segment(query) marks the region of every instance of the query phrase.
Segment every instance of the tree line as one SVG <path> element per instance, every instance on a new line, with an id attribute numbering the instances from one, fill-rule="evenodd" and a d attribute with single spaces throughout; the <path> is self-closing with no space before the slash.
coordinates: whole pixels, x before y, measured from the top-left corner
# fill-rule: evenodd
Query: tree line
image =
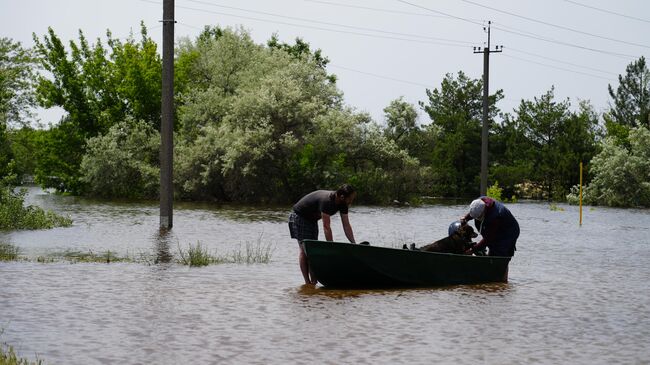
<path id="1" fill-rule="evenodd" d="M 356 186 L 364 203 L 415 202 L 422 196 L 471 197 L 479 194 L 482 99 L 482 79 L 472 79 L 461 71 L 446 74 L 439 87 L 426 90 L 418 106 L 397 98 L 384 108 L 385 121 L 374 121 L 370 116 L 346 105 L 334 74 L 327 72 L 328 58 L 301 39 L 285 44 L 275 34 L 264 44 L 256 44 L 246 30 L 207 26 L 197 38 L 177 41 L 175 64 L 174 185 L 179 199 L 231 202 L 288 203 L 313 189 L 334 187 L 345 181 Z M 109 198 L 156 198 L 158 193 L 160 129 L 161 57 L 143 24 L 137 41 L 133 36 L 122 42 L 107 31 L 106 39 L 89 43 L 82 32 L 66 46 L 51 28 L 43 36 L 34 35 L 34 48 L 27 49 L 5 37 L 0 42 L 0 177 L 32 176 L 39 185 L 67 193 Z M 643 56 L 629 65 L 615 86 L 609 85 L 610 108 L 600 115 L 588 101 L 557 100 L 554 87 L 531 100 L 522 100 L 512 112 L 503 112 L 497 107 L 505 92 L 499 89 L 490 96 L 489 182 L 501 186 L 505 197 L 574 201 L 581 160 L 587 167 L 585 197 L 588 203 L 621 206 L 650 206 L 650 73 Z M 34 106 L 62 108 L 66 113 L 61 120 L 42 129 L 29 124 Z M 429 120 L 418 124 L 418 107 Z"/>

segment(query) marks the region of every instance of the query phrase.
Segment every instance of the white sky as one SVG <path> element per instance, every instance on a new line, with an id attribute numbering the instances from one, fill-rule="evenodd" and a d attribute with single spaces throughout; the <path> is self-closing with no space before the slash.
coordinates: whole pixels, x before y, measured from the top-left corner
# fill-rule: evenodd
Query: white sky
<path id="1" fill-rule="evenodd" d="M 392 100 L 402 96 L 413 104 L 426 100 L 425 88 L 438 88 L 446 72 L 456 74 L 460 69 L 473 79 L 482 77 L 483 55 L 473 53 L 473 46 L 483 46 L 488 37 L 481 26 L 492 20 L 492 45 L 504 45 L 504 51 L 490 56 L 490 93 L 503 88 L 506 97 L 498 104 L 502 111 L 511 112 L 521 100 L 540 96 L 554 85 L 557 100 L 569 97 L 574 107 L 580 99 L 590 100 L 599 113 L 607 108 L 609 101 L 607 85 L 617 86 L 617 74 L 624 74 L 626 65 L 642 56 L 650 58 L 650 2 L 643 0 L 606 1 L 602 0 L 444 0 L 436 1 L 414 0 L 276 0 L 176 0 L 176 38 L 187 36 L 194 38 L 205 25 L 234 26 L 243 25 L 258 43 L 265 43 L 275 31 L 281 40 L 292 43 L 295 37 L 301 37 L 314 48 L 320 48 L 330 60 L 328 70 L 338 76 L 338 86 L 344 93 L 346 103 L 362 111 L 369 112 L 377 122 L 384 122 L 383 110 Z M 110 29 L 115 37 L 126 37 L 131 30 L 138 36 L 140 20 L 144 21 L 152 38 L 161 44 L 162 0 L 51 0 L 0 0 L 0 37 L 8 37 L 27 46 L 33 46 L 32 31 L 42 38 L 50 25 L 64 41 L 76 39 L 80 28 L 91 41 L 100 36 L 104 42 L 106 29 Z M 40 112 L 42 121 L 48 123 L 58 120 L 57 112 Z M 420 122 L 427 123 L 429 119 L 420 110 Z M 581 4 L 621 14 L 617 15 L 586 7 Z"/>

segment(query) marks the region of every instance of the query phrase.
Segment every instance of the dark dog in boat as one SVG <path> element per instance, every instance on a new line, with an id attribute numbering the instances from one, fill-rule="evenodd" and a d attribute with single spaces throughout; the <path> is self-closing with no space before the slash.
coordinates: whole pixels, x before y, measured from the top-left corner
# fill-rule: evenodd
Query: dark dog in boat
<path id="1" fill-rule="evenodd" d="M 478 236 L 473 227 L 467 224 L 464 224 L 459 227 L 453 234 L 449 236 L 419 248 L 420 251 L 435 252 L 460 254 L 464 254 L 467 249 L 471 248 L 473 244 L 472 239 Z"/>

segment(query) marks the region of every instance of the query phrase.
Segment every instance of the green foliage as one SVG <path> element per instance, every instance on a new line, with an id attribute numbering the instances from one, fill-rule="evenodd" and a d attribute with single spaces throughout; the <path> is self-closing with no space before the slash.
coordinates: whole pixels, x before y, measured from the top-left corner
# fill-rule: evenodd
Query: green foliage
<path id="1" fill-rule="evenodd" d="M 4 186 L 0 186 L 0 230 L 35 229 L 46 229 L 63 226 L 63 227 L 72 225 L 71 219 L 60 216 L 50 211 L 46 211 L 39 207 L 35 206 L 24 206 L 24 199 L 26 192 L 24 189 L 18 192 L 14 192 L 12 188 Z"/>
<path id="2" fill-rule="evenodd" d="M 431 164 L 433 181 L 433 194 L 447 196 L 465 196 L 478 194 L 478 183 L 480 169 L 481 130 L 482 108 L 482 81 L 469 79 L 463 72 L 459 72 L 457 79 L 448 73 L 441 85 L 440 89 L 427 90 L 428 104 L 419 102 L 431 119 L 432 125 L 436 132 L 431 135 L 436 137 L 430 157 L 425 160 Z M 501 89 L 494 94 L 489 96 L 489 102 L 491 106 L 488 118 L 492 120 L 499 112 L 494 105 L 503 97 Z"/>
<path id="3" fill-rule="evenodd" d="M 285 52 L 256 45 L 245 31 L 227 29 L 216 38 L 199 39 L 196 43 L 186 42 L 181 48 L 179 58 L 194 57 L 194 63 L 190 66 L 196 76 L 203 75 L 188 95 L 182 109 L 180 142 L 176 154 L 176 181 L 181 187 L 181 196 L 224 200 L 253 201 L 283 201 L 296 189 L 289 184 L 287 167 L 301 148 L 299 141 L 304 139 L 315 117 L 338 103 L 341 95 L 328 80 L 326 72 L 311 59 L 297 58 Z"/>
<path id="4" fill-rule="evenodd" d="M 0 127 L 5 128 L 9 125 L 25 125 L 33 116 L 30 109 L 35 105 L 35 100 L 33 92 L 36 69 L 35 61 L 31 51 L 23 48 L 19 42 L 14 42 L 8 38 L 0 38 Z"/>
<path id="5" fill-rule="evenodd" d="M 631 127 L 643 126 L 650 129 L 650 71 L 646 64 L 644 56 L 631 63 L 627 66 L 625 76 L 619 75 L 618 79 L 619 85 L 615 92 L 611 85 L 608 85 L 608 90 L 614 104 L 610 111 L 612 121 L 620 125 Z"/>
<path id="6" fill-rule="evenodd" d="M 159 128 L 160 118 L 161 59 L 156 50 L 156 43 L 146 34 L 146 28 L 142 26 L 140 43 L 130 37 L 124 44 L 107 33 L 107 42 L 110 47 L 110 54 L 99 39 L 94 45 L 90 45 L 80 30 L 78 42 L 70 41 L 69 52 L 51 28 L 41 41 L 34 33 L 35 51 L 43 68 L 51 74 L 38 77 L 37 95 L 39 104 L 46 108 L 57 106 L 63 108 L 68 114 L 39 141 L 38 165 L 35 169 L 36 180 L 45 187 L 53 187 L 60 191 L 79 193 L 82 189 L 79 170 L 87 139 L 106 133 L 111 126 L 128 118 L 143 120 L 155 128 Z"/>
<path id="7" fill-rule="evenodd" d="M 13 347 L 4 343 L 0 343 L 0 364 L 5 365 L 39 365 L 43 364 L 43 361 L 39 359 L 32 361 L 26 358 L 18 357 Z"/>
<path id="8" fill-rule="evenodd" d="M 144 121 L 126 121 L 113 125 L 105 135 L 90 138 L 87 143 L 87 152 L 83 157 L 80 168 L 81 172 L 81 180 L 85 185 L 85 191 L 88 195 L 107 198 L 155 198 L 158 194 L 158 187 L 159 169 L 158 165 L 160 138 L 159 133 Z"/>
<path id="9" fill-rule="evenodd" d="M 213 264 L 230 263 L 243 263 L 247 264 L 264 263 L 269 263 L 272 255 L 272 248 L 270 244 L 263 244 L 261 238 L 255 243 L 246 243 L 244 251 L 240 249 L 232 252 L 223 256 L 212 253 L 198 241 L 196 245 L 189 244 L 187 251 L 179 247 L 179 252 L 180 258 L 179 263 L 190 266 L 205 266 Z"/>
<path id="10" fill-rule="evenodd" d="M 0 243 L 0 261 L 10 261 L 17 260 L 20 254 L 20 248 L 16 246 L 9 243 L 1 242 Z"/>
<path id="11" fill-rule="evenodd" d="M 189 266 L 206 266 L 213 263 L 218 263 L 218 258 L 210 253 L 208 252 L 207 248 L 203 247 L 199 241 L 196 245 L 189 244 L 189 247 L 187 251 L 183 251 L 183 250 L 179 248 L 179 252 L 181 259 L 182 263 Z"/>
<path id="12" fill-rule="evenodd" d="M 613 138 L 607 138 L 603 143 L 601 152 L 592 159 L 589 165 L 593 177 L 589 185 L 583 189 L 583 200 L 586 204 L 628 207 L 650 207 L 650 131 L 642 126 L 630 130 L 629 141 L 630 149 L 617 145 Z M 569 200 L 573 203 L 578 201 L 578 189 L 573 187 Z"/>
<path id="13" fill-rule="evenodd" d="M 487 196 L 499 201 L 503 201 L 502 196 L 503 190 L 499 185 L 497 180 L 493 185 L 489 186 L 487 190 Z"/>
<path id="14" fill-rule="evenodd" d="M 559 102 L 555 101 L 553 88 L 533 101 L 522 100 L 519 108 L 515 110 L 516 116 L 506 115 L 502 124 L 497 127 L 492 149 L 495 165 L 491 172 L 492 177 L 506 183 L 504 189 L 506 196 L 514 194 L 516 184 L 524 182 L 530 187 L 541 187 L 535 195 L 526 195 L 536 191 L 532 189 L 520 190 L 519 194 L 530 197 L 562 200 L 571 186 L 579 181 L 579 162 L 588 160 L 597 153 L 598 147 L 596 143 L 600 135 L 597 115 L 588 103 L 581 101 L 578 112 L 571 112 L 569 100 Z"/>

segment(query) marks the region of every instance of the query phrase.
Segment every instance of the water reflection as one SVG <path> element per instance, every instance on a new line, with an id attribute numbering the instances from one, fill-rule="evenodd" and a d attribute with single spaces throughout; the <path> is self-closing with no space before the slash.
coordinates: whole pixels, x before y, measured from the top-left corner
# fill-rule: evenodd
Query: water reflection
<path id="1" fill-rule="evenodd" d="M 153 260 L 154 264 L 166 263 L 170 263 L 173 259 L 173 255 L 171 252 L 171 247 L 178 246 L 178 239 L 172 230 L 161 227 L 155 234 L 153 240 L 153 248 L 154 258 Z"/>
<path id="2" fill-rule="evenodd" d="M 484 284 L 458 285 L 435 287 L 386 288 L 370 289 L 339 289 L 327 288 L 319 286 L 305 285 L 300 286 L 296 291 L 297 296 L 304 297 L 325 297 L 335 299 L 351 298 L 371 295 L 393 295 L 397 297 L 413 293 L 422 294 L 432 294 L 446 292 L 450 292 L 460 294 L 475 294 L 479 295 L 488 294 L 506 294 L 514 290 L 514 285 L 509 283 L 488 283 Z"/>

